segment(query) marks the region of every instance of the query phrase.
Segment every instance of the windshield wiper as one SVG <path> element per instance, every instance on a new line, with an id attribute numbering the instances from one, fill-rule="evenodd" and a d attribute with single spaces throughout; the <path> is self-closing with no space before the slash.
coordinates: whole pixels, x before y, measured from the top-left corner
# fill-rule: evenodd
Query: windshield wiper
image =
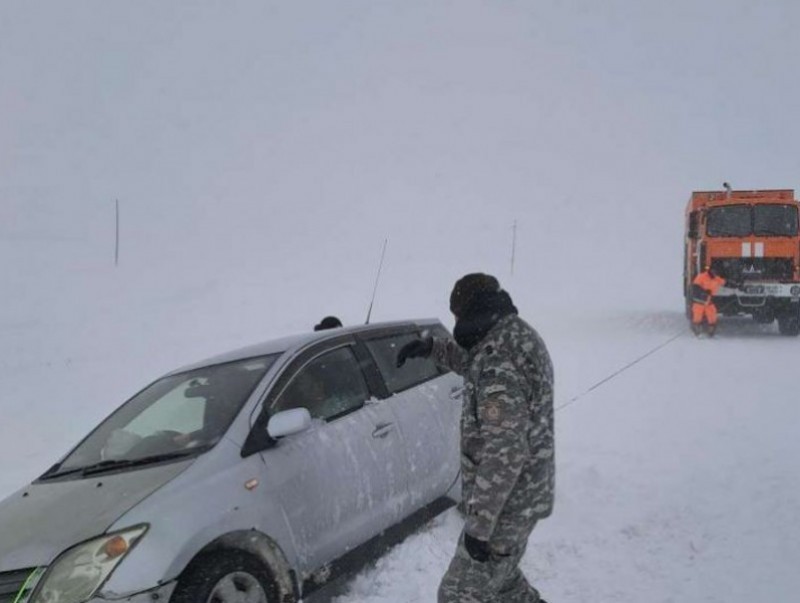
<path id="1" fill-rule="evenodd" d="M 797 235 L 797 233 L 792 233 L 785 230 L 769 230 L 766 229 L 755 232 L 755 236 L 765 236 L 788 237 L 793 237 Z"/>
<path id="2" fill-rule="evenodd" d="M 39 480 L 45 480 L 64 476 L 80 472 L 82 468 L 77 468 L 69 469 L 62 471 L 55 471 L 59 465 L 55 465 L 52 467 L 39 478 Z"/>
<path id="3" fill-rule="evenodd" d="M 104 460 L 94 464 L 43 475 L 41 479 L 52 479 L 68 475 L 79 473 L 84 476 L 127 468 L 143 466 L 197 455 L 208 450 L 211 446 L 200 446 L 192 449 L 143 457 L 135 459 L 112 459 Z"/>
<path id="4" fill-rule="evenodd" d="M 204 446 L 181 451 L 148 456 L 136 459 L 119 459 L 102 461 L 82 468 L 80 473 L 85 476 L 117 469 L 141 466 L 197 455 L 209 449 Z"/>

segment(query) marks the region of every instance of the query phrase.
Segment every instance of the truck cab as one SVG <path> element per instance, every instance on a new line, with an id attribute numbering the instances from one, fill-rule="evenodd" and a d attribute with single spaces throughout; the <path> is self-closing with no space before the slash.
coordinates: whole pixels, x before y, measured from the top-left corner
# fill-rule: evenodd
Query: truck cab
<path id="1" fill-rule="evenodd" d="M 739 191 L 728 189 L 721 191 L 697 191 L 692 193 L 686 208 L 685 222 L 684 293 L 688 315 L 691 308 L 691 286 L 694 279 L 705 266 L 710 266 L 727 281 L 714 297 L 713 301 L 722 315 L 751 315 L 758 323 L 769 324 L 777 320 L 781 334 L 797 336 L 800 332 L 800 206 L 792 189 Z"/>

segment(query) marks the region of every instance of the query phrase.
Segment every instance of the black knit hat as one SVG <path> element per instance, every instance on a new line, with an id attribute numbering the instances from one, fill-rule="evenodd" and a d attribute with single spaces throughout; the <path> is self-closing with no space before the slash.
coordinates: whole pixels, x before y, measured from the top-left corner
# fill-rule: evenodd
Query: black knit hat
<path id="1" fill-rule="evenodd" d="M 463 316 L 465 312 L 473 301 L 482 294 L 499 292 L 501 288 L 497 279 L 493 276 L 481 273 L 472 273 L 464 276 L 456 282 L 452 291 L 450 298 L 450 310 L 456 316 Z"/>
<path id="2" fill-rule="evenodd" d="M 342 323 L 337 317 L 333 316 L 327 316 L 320 321 L 320 323 L 314 326 L 314 331 L 318 331 L 342 327 Z"/>

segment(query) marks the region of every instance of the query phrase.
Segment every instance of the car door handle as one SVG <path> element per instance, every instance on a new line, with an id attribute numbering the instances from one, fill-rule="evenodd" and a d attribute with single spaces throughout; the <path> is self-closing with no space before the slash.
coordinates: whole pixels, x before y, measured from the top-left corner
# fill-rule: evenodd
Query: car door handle
<path id="1" fill-rule="evenodd" d="M 372 433 L 372 438 L 385 438 L 394 428 L 393 423 L 388 423 L 384 424 L 379 424 L 376 428 Z"/>
<path id="2" fill-rule="evenodd" d="M 462 386 L 454 386 L 450 391 L 450 398 L 454 400 L 457 400 L 461 399 L 463 393 L 465 388 Z"/>

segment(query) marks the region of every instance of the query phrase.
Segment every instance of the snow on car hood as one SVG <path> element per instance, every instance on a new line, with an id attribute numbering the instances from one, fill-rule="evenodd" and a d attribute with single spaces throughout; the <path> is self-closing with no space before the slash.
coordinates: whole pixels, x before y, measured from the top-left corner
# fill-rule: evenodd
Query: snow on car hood
<path id="1" fill-rule="evenodd" d="M 102 474 L 83 479 L 35 483 L 17 492 L 0 503 L 0 572 L 22 569 L 50 564 L 60 553 L 74 545 L 102 534 L 126 512 L 182 472 L 191 464 L 190 460 L 110 474 Z"/>

